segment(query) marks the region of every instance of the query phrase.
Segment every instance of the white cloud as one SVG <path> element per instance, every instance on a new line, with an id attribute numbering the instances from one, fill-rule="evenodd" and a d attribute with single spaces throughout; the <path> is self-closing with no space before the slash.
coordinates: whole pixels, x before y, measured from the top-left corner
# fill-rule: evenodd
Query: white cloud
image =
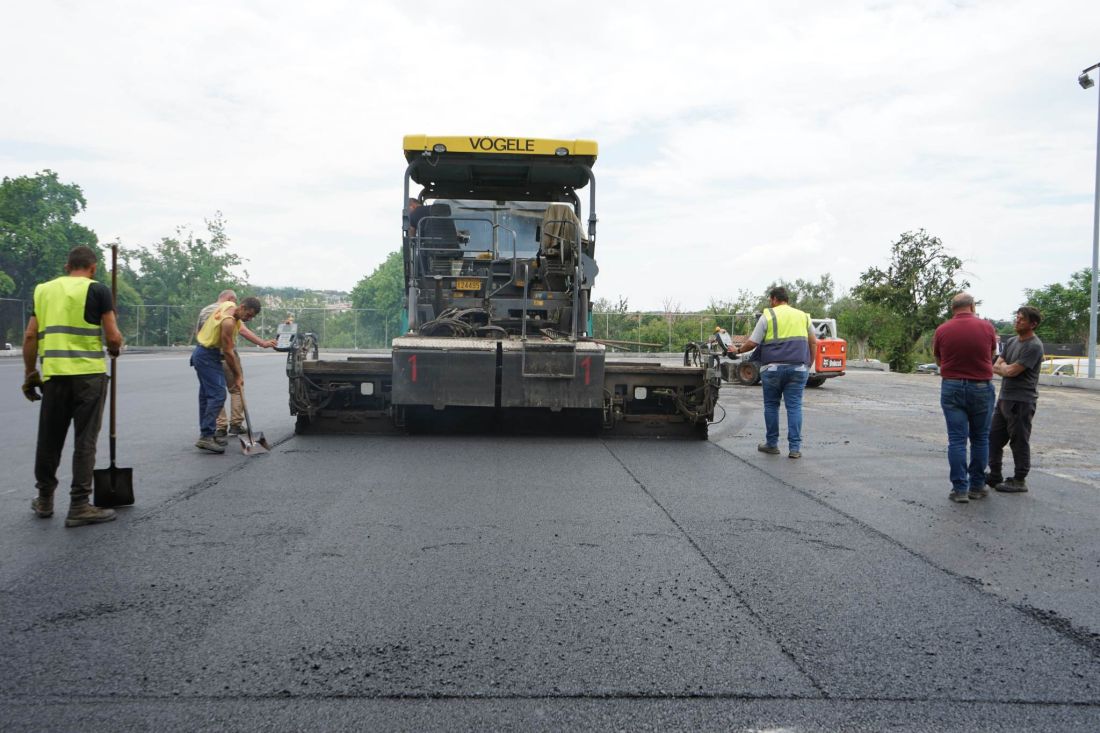
<path id="1" fill-rule="evenodd" d="M 402 174 L 401 135 L 415 132 L 590 137 L 601 143 L 598 297 L 626 296 L 635 307 L 656 308 L 667 298 L 688 308 L 775 280 L 832 273 L 839 284 L 853 285 L 867 265 L 884 263 L 890 243 L 903 231 L 925 227 L 965 260 L 988 313 L 1003 316 L 1021 302 L 1023 288 L 1060 280 L 1089 263 L 1097 99 L 1073 83 L 1077 70 L 1093 63 L 1100 9 L 1084 1 L 759 3 L 559 3 L 532 7 L 502 2 L 447 3 L 430 0 L 419 3 L 196 2 L 184 4 L 37 2 L 10 9 L 0 30 L 0 63 L 22 72 L 0 77 L 0 173 L 20 176 L 48 166 L 84 188 L 90 204 L 83 220 L 106 240 L 118 236 L 128 245 L 148 243 L 221 210 L 255 283 L 349 288 L 397 247 Z"/>

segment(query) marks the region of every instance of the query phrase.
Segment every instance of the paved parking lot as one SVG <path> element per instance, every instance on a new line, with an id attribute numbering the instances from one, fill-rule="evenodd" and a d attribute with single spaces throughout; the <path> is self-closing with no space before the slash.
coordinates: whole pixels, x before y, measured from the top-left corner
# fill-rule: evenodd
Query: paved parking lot
<path id="1" fill-rule="evenodd" d="M 725 416 L 707 442 L 512 436 L 292 436 L 281 358 L 259 354 L 246 356 L 250 407 L 277 449 L 265 456 L 210 456 L 193 450 L 196 384 L 183 355 L 166 353 L 127 360 L 120 441 L 122 464 L 134 466 L 139 502 L 112 524 L 69 531 L 28 511 L 35 409 L 21 400 L 16 371 L 5 371 L 12 388 L 0 396 L 0 439 L 12 448 L 11 470 L 0 484 L 0 728 L 53 730 L 391 729 L 522 729 L 1095 730 L 1100 719 L 1100 655 L 1097 586 L 1100 507 L 1096 451 L 1060 438 L 1096 421 L 1094 394 L 1044 389 L 1036 426 L 1037 465 L 1030 493 L 960 506 L 947 502 L 947 470 L 936 377 L 856 372 L 807 393 L 804 459 L 757 453 L 762 424 L 759 388 L 724 387 Z"/>

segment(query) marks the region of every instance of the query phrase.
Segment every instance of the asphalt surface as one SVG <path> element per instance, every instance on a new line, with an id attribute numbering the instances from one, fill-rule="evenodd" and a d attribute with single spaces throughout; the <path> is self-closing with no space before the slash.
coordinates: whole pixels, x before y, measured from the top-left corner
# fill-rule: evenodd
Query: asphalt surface
<path id="1" fill-rule="evenodd" d="M 38 730 L 413 729 L 816 730 L 1097 730 L 1100 726 L 1100 622 L 1097 618 L 1099 475 L 1095 441 L 1069 444 L 1060 436 L 1096 425 L 1097 396 L 1044 389 L 1035 428 L 1036 464 L 1029 493 L 960 506 L 949 503 L 937 378 L 855 372 L 807 395 L 804 459 L 756 453 L 762 422 L 757 388 L 725 388 L 726 420 L 712 428 L 710 442 L 495 436 L 292 436 L 281 357 L 265 353 L 244 357 L 252 419 L 277 446 L 269 456 L 203 455 L 194 449 L 197 383 L 181 354 L 127 355 L 120 378 L 119 464 L 134 467 L 138 503 L 113 524 L 65 530 L 62 519 L 36 520 L 29 510 L 36 408 L 22 400 L 18 365 L 0 361 L 0 438 L 8 448 L 0 493 L 0 728 Z"/>

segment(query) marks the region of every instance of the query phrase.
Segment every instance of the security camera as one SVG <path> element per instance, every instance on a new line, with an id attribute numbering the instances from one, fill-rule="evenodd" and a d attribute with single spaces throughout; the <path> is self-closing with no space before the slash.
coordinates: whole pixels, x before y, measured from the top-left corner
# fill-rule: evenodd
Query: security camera
<path id="1" fill-rule="evenodd" d="M 1083 73 L 1078 77 L 1078 82 L 1082 89 L 1088 89 L 1095 85 L 1093 81 L 1087 74 Z"/>

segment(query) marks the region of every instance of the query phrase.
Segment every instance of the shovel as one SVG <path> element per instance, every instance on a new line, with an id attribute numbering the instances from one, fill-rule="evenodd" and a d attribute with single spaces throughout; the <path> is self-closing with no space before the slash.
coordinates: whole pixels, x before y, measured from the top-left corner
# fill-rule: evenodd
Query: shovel
<path id="1" fill-rule="evenodd" d="M 255 455 L 269 452 L 272 449 L 262 432 L 253 433 L 249 414 L 244 396 L 243 384 L 241 390 L 241 400 L 245 418 L 247 437 L 238 435 L 243 454 L 248 455 Z"/>
<path id="2" fill-rule="evenodd" d="M 93 474 L 94 487 L 93 492 L 93 504 L 98 507 L 130 506 L 135 503 L 133 491 L 132 468 L 121 468 L 116 466 L 116 403 L 117 381 L 117 357 L 111 356 L 109 437 L 110 457 L 110 467 L 106 469 L 94 469 Z M 112 299 L 114 304 L 117 298 L 117 253 L 118 247 L 116 243 L 112 247 Z"/>

